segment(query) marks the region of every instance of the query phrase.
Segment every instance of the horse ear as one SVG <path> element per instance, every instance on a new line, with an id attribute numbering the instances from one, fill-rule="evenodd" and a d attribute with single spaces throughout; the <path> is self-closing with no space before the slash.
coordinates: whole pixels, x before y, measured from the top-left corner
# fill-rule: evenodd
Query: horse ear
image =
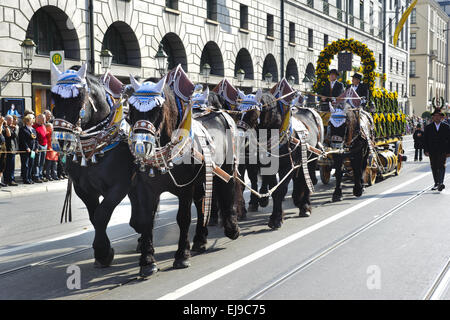
<path id="1" fill-rule="evenodd" d="M 130 83 L 136 92 L 137 91 L 140 89 L 141 85 L 130 73 Z"/>
<path id="2" fill-rule="evenodd" d="M 245 94 L 239 89 L 237 89 L 238 95 L 238 97 L 242 100 L 246 99 L 245 98 Z"/>
<path id="3" fill-rule="evenodd" d="M 56 66 L 52 61 L 51 66 L 51 68 L 54 73 L 59 77 L 62 73 Z"/>
<path id="4" fill-rule="evenodd" d="M 87 72 L 87 65 L 86 63 L 82 65 L 82 66 L 77 73 L 79 77 L 83 80 L 86 78 Z"/>
<path id="5" fill-rule="evenodd" d="M 160 93 L 164 90 L 163 89 L 166 82 L 166 79 L 167 75 L 165 76 L 156 84 L 155 89 L 156 92 Z"/>
<path id="6" fill-rule="evenodd" d="M 261 89 L 259 89 L 256 93 L 255 98 L 258 103 L 260 103 L 260 102 L 262 98 L 263 93 Z"/>
<path id="7" fill-rule="evenodd" d="M 207 87 L 205 91 L 204 89 L 203 96 L 203 97 L 206 101 L 208 99 L 209 95 L 209 87 Z"/>

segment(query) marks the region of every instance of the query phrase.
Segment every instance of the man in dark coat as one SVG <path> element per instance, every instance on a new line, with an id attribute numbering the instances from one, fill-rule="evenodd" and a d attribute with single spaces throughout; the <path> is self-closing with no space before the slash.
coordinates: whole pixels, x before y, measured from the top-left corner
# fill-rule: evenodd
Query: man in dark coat
<path id="1" fill-rule="evenodd" d="M 321 99 L 321 110 L 325 111 L 329 111 L 329 102 L 333 102 L 333 98 L 339 97 L 344 91 L 344 85 L 340 82 L 337 80 L 340 74 L 338 70 L 334 69 L 332 69 L 329 73 L 329 81 L 327 81 L 325 85 L 322 89 L 320 93 L 323 97 Z"/>
<path id="2" fill-rule="evenodd" d="M 362 82 L 362 78 L 361 74 L 357 73 L 355 73 L 352 77 L 352 84 L 348 87 L 352 87 L 358 95 L 360 97 L 364 97 L 364 102 L 361 103 L 361 107 L 365 107 L 366 104 L 369 98 L 369 89 L 367 85 L 363 83 Z"/>
<path id="3" fill-rule="evenodd" d="M 415 130 L 413 135 L 415 152 L 415 156 L 414 161 L 422 161 L 422 154 L 424 146 L 424 132 L 421 128 L 421 124 L 417 124 L 416 130 Z"/>
<path id="4" fill-rule="evenodd" d="M 432 115 L 433 122 L 426 126 L 424 134 L 425 139 L 424 150 L 426 156 L 429 156 L 432 171 L 435 184 L 432 190 L 436 190 L 442 191 L 445 187 L 444 182 L 446 162 L 447 156 L 450 156 L 450 126 L 443 122 L 442 121 L 446 115 L 438 108 L 436 108 Z"/>

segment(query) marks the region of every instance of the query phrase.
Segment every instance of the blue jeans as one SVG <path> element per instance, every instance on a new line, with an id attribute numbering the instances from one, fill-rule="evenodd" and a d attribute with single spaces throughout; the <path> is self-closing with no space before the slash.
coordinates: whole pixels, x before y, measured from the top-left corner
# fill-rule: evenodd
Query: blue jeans
<path id="1" fill-rule="evenodd" d="M 42 179 L 43 177 L 44 162 L 45 162 L 47 146 L 44 146 L 38 145 L 38 150 L 37 148 L 35 159 L 34 161 L 33 174 L 34 179 Z"/>
<path id="2" fill-rule="evenodd" d="M 15 181 L 14 173 L 15 169 L 15 159 L 16 155 L 14 154 L 7 154 L 6 157 L 6 164 L 4 174 L 4 180 L 6 184 L 8 184 L 14 181 Z"/>
<path id="3" fill-rule="evenodd" d="M 34 161 L 37 158 L 33 159 L 30 157 L 30 153 L 22 153 L 20 154 L 21 160 L 22 177 L 24 182 L 30 182 L 32 179 L 32 172 Z"/>

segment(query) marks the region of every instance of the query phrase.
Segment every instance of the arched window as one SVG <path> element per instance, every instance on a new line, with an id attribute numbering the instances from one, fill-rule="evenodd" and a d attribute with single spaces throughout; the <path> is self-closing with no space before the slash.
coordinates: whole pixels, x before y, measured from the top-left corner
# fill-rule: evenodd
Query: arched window
<path id="1" fill-rule="evenodd" d="M 295 79 L 294 83 L 299 85 L 299 76 L 297 64 L 293 58 L 289 60 L 286 69 L 286 79 L 289 79 L 292 75 Z"/>
<path id="2" fill-rule="evenodd" d="M 211 68 L 211 75 L 224 76 L 224 66 L 222 54 L 218 45 L 214 42 L 210 40 L 205 46 L 202 52 L 200 63 L 200 70 L 202 70 L 204 64 L 209 64 Z"/>
<path id="3" fill-rule="evenodd" d="M 139 43 L 133 31 L 129 25 L 121 21 L 117 21 L 110 25 L 105 34 L 102 45 L 102 50 L 106 49 L 110 50 L 113 55 L 112 63 L 118 64 L 129 65 L 139 67 L 141 66 L 141 56 Z"/>
<path id="4" fill-rule="evenodd" d="M 167 33 L 161 41 L 164 50 L 168 56 L 168 69 L 170 70 L 176 67 L 180 64 L 185 72 L 188 72 L 187 58 L 184 46 L 181 40 L 177 34 L 173 33 Z"/>
<path id="5" fill-rule="evenodd" d="M 254 78 L 253 64 L 252 61 L 250 54 L 247 50 L 243 48 L 238 53 L 236 60 L 234 74 L 237 75 L 237 71 L 240 69 L 244 70 L 245 74 L 245 79 L 248 79 L 253 80 Z"/>
<path id="6" fill-rule="evenodd" d="M 69 18 L 63 11 L 56 7 L 52 6 L 44 6 L 35 12 L 30 21 L 26 33 L 26 37 L 33 39 L 37 46 L 36 53 L 42 55 L 49 55 L 50 51 L 61 50 L 65 50 L 65 58 L 80 59 L 79 40 L 75 30 L 70 22 Z"/>
<path id="7" fill-rule="evenodd" d="M 263 65 L 263 71 L 262 78 L 264 81 L 264 78 L 267 73 L 271 73 L 272 75 L 272 81 L 274 82 L 278 82 L 278 69 L 276 61 L 273 55 L 272 54 L 268 54 L 265 59 Z"/>

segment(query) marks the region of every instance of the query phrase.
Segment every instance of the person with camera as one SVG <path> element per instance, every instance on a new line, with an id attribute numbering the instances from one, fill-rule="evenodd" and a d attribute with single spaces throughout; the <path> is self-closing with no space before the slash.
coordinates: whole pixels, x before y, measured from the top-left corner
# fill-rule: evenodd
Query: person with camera
<path id="1" fill-rule="evenodd" d="M 16 153 L 18 150 L 18 127 L 16 122 L 17 120 L 12 115 L 8 115 L 4 118 L 6 119 L 6 123 L 3 130 L 3 135 L 5 139 L 6 149 L 6 162 L 4 174 L 4 182 L 9 186 L 15 186 L 19 185 L 15 182 L 15 175 L 14 173 L 15 169 L 15 165 Z"/>

